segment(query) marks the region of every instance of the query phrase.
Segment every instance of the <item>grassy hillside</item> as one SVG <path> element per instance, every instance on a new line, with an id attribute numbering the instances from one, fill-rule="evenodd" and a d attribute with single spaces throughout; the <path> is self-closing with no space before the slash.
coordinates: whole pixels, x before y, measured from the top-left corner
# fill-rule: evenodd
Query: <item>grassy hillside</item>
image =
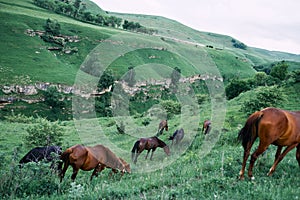
<path id="1" fill-rule="evenodd" d="M 131 150 L 135 141 L 141 137 L 149 137 L 155 135 L 160 119 L 167 115 L 160 102 L 164 98 L 151 98 L 170 90 L 162 91 L 159 86 L 150 87 L 146 96 L 142 91 L 141 96 L 129 99 L 130 105 L 146 111 L 126 116 L 118 106 L 127 103 L 125 99 L 114 96 L 115 116 L 95 118 L 94 112 L 95 103 L 92 98 L 77 99 L 75 95 L 66 95 L 67 105 L 62 109 L 63 121 L 58 122 L 64 133 L 61 140 L 63 149 L 76 144 L 94 145 L 100 143 L 110 147 L 115 153 L 131 164 L 132 174 L 125 174 L 121 179 L 118 173 L 111 178 L 108 168 L 89 182 L 92 171 L 86 172 L 80 170 L 75 182 L 70 182 L 72 171 L 70 167 L 62 183 L 49 168 L 50 163 L 28 164 L 22 168 L 17 167 L 18 162 L 33 146 L 26 145 L 25 137 L 28 133 L 27 129 L 37 123 L 31 116 L 39 115 L 50 120 L 56 114 L 43 102 L 29 104 L 21 100 L 1 108 L 0 135 L 0 199 L 247 199 L 297 199 L 299 195 L 299 167 L 295 157 L 295 150 L 291 151 L 278 166 L 272 177 L 265 176 L 273 162 L 276 149 L 273 145 L 257 162 L 254 169 L 255 180 L 240 181 L 237 179 L 241 165 L 243 153 L 242 146 L 235 140 L 247 117 L 241 110 L 242 103 L 255 94 L 252 90 L 243 93 L 227 102 L 223 93 L 223 82 L 215 80 L 222 76 L 226 85 L 232 77 L 251 78 L 256 72 L 252 66 L 259 65 L 268 65 L 282 59 L 289 60 L 290 70 L 299 69 L 299 56 L 280 52 L 271 52 L 260 49 L 250 48 L 244 50 L 232 48 L 231 37 L 212 33 L 199 32 L 176 22 L 162 17 L 112 13 L 118 16 L 158 30 L 157 35 L 148 35 L 92 25 L 50 12 L 35 6 L 30 0 L 0 0 L 1 43 L 0 56 L 0 86 L 17 84 L 26 85 L 38 82 L 60 83 L 68 85 L 78 84 L 88 91 L 93 83 L 97 83 L 97 75 L 106 67 L 110 69 L 116 79 L 122 79 L 127 73 L 129 67 L 135 67 L 138 80 L 164 79 L 169 77 L 175 67 L 180 68 L 182 77 L 188 77 L 197 74 L 203 75 L 207 80 L 190 84 L 195 90 L 188 90 L 185 84 L 181 84 L 174 96 L 182 105 L 180 113 L 168 118 L 169 130 L 159 137 L 170 146 L 169 136 L 177 129 L 184 128 L 185 136 L 181 144 L 171 147 L 171 156 L 167 157 L 160 147 L 156 150 L 152 161 L 144 159 L 146 152 L 142 153 L 136 165 L 131 162 Z M 77 48 L 78 52 L 67 54 L 47 49 L 53 45 L 43 41 L 40 37 L 25 35 L 26 29 L 42 30 L 48 18 L 57 20 L 61 26 L 61 35 L 78 36 L 79 41 L 66 43 L 68 48 Z M 277 107 L 292 110 L 299 110 L 299 83 L 285 81 L 280 85 L 287 99 Z M 207 118 L 212 119 L 212 133 L 205 136 L 201 133 L 202 121 Z M 35 99 L 44 97 L 41 93 L 26 97 L 22 94 L 5 94 L 1 91 L 1 97 L 14 97 L 18 95 L 22 98 Z M 100 8 L 86 1 L 94 13 L 102 12 Z M 195 103 L 194 93 L 203 98 L 201 103 Z M 125 133 L 121 134 L 116 127 L 123 123 Z M 13 114 L 24 110 L 29 117 Z M 151 100 L 152 104 L 147 104 L 143 101 L 137 101 L 138 98 Z M 76 111 L 82 111 L 76 120 L 69 120 L 76 115 Z M 80 80 L 87 85 L 80 85 Z M 4 118 L 3 113 L 11 118 Z M 93 118 L 85 119 L 91 114 Z"/>
<path id="2" fill-rule="evenodd" d="M 6 1 L 0 1 L 1 5 L 0 11 L 2 28 L 0 32 L 2 45 L 0 66 L 3 76 L 6 80 L 1 83 L 10 84 L 18 83 L 18 78 L 24 76 L 28 76 L 30 81 L 35 82 L 48 82 L 61 83 L 72 85 L 77 71 L 90 51 L 102 42 L 101 41 L 106 39 L 117 33 L 122 33 L 121 30 L 96 26 L 80 22 L 67 17 L 62 16 L 37 7 L 29 0 L 22 1 L 18 0 L 8 2 Z M 231 37 L 210 33 L 200 32 L 168 19 L 152 16 L 129 15 L 113 13 L 123 18 L 139 22 L 150 28 L 158 29 L 158 34 L 151 39 L 157 41 L 157 44 L 152 44 L 152 48 L 161 47 L 168 45 L 174 45 L 184 52 L 184 48 L 189 48 L 191 53 L 198 55 L 204 53 L 209 55 L 216 64 L 222 74 L 227 77 L 231 77 L 233 74 L 231 70 L 224 70 L 225 66 L 230 66 L 236 68 L 240 68 L 241 77 L 245 77 L 254 72 L 251 67 L 254 65 L 273 61 L 279 59 L 284 59 L 284 52 L 280 58 L 268 55 L 262 56 L 251 49 L 246 51 L 232 48 Z M 77 48 L 79 52 L 72 54 L 62 54 L 47 50 L 52 44 L 46 43 L 37 36 L 31 37 L 24 32 L 28 29 L 42 30 L 47 18 L 56 19 L 61 24 L 61 34 L 69 36 L 78 36 L 80 42 L 67 44 L 69 48 Z M 120 70 L 121 75 L 127 69 L 130 64 L 134 64 L 141 65 L 154 51 L 150 48 L 138 52 L 138 56 L 142 58 L 141 62 L 137 63 L 132 61 L 128 62 L 130 58 L 118 59 L 117 66 Z M 159 63 L 167 65 L 172 61 L 172 66 L 180 66 L 184 72 L 187 65 L 178 60 L 174 61 L 171 54 L 167 52 Z M 131 34 L 132 42 L 137 37 L 144 37 L 139 34 Z M 217 50 L 204 47 L 206 45 L 211 45 L 215 48 L 219 48 L 224 50 Z M 192 71 L 183 74 L 185 75 L 194 74 L 198 72 Z M 202 58 L 202 64 L 204 68 L 207 63 Z M 95 12 L 101 12 L 100 8 L 95 8 Z M 88 2 L 88 8 L 95 7 Z M 297 57 L 290 55 L 290 58 L 297 58 Z"/>

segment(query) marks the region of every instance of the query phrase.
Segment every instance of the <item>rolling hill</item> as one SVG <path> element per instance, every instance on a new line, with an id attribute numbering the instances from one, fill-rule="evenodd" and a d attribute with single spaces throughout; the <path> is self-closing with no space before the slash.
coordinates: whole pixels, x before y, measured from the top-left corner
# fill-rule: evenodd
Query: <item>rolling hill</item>
<path id="1" fill-rule="evenodd" d="M 266 177 L 266 173 L 273 162 L 276 149 L 271 146 L 264 156 L 257 161 L 254 173 L 257 179 L 241 181 L 237 180 L 242 161 L 243 149 L 235 140 L 247 117 L 241 108 L 245 101 L 254 100 L 262 90 L 269 89 L 265 81 L 256 87 L 256 74 L 263 75 L 264 81 L 271 77 L 258 72 L 254 69 L 263 69 L 284 59 L 289 66 L 289 72 L 300 69 L 300 56 L 283 52 L 274 52 L 252 47 L 242 49 L 233 47 L 233 41 L 241 42 L 229 36 L 194 30 L 171 19 L 155 16 L 113 13 L 103 10 L 88 0 L 84 1 L 88 12 L 110 16 L 116 16 L 156 30 L 154 34 L 147 34 L 115 27 L 100 26 L 43 9 L 33 4 L 31 0 L 0 0 L 0 45 L 0 141 L 0 195 L 1 199 L 246 199 L 297 199 L 299 195 L 298 163 L 295 158 L 295 151 L 287 154 L 272 177 Z M 38 139 L 45 143 L 51 141 L 49 135 L 43 140 L 43 136 L 52 131 L 53 127 L 63 134 L 59 141 L 63 149 L 78 144 L 92 145 L 102 143 L 131 164 L 132 173 L 121 177 L 117 174 L 111 177 L 106 169 L 96 178 L 89 182 L 90 172 L 80 171 L 75 182 L 70 182 L 71 168 L 67 171 L 65 179 L 61 182 L 55 173 L 49 169 L 49 163 L 29 163 L 22 168 L 18 166 L 19 159 L 33 147 L 28 144 L 28 132 L 32 133 L 30 140 Z M 184 128 L 185 136 L 179 145 L 171 146 L 171 155 L 166 157 L 162 149 L 157 149 L 152 161 L 143 159 L 144 151 L 136 165 L 131 162 L 131 150 L 137 138 L 152 136 L 156 133 L 158 124 L 161 118 L 168 118 L 169 131 L 158 136 L 170 146 L 169 136 L 177 129 Z M 287 100 L 277 106 L 284 109 L 299 110 L 300 71 L 297 76 L 283 80 L 271 79 L 279 85 L 273 94 L 282 93 Z M 241 79 L 254 87 L 229 100 L 227 99 L 223 88 L 236 78 Z M 63 45 L 43 40 L 48 19 L 60 24 L 60 34 L 55 36 L 56 41 L 63 41 Z M 201 130 L 204 119 L 212 119 L 212 129 L 209 135 L 202 135 Z M 106 71 L 116 79 L 112 93 L 110 85 L 99 92 L 97 89 L 110 82 L 109 76 L 103 76 Z M 61 91 L 50 93 L 52 102 L 46 101 L 49 86 L 57 86 Z M 138 86 L 129 87 L 126 81 L 134 76 Z M 181 84 L 170 87 L 172 77 Z M 113 99 L 112 104 L 104 105 L 107 101 L 112 95 Z M 261 102 L 275 97 L 267 94 Z M 96 116 L 107 111 L 107 116 Z M 44 130 L 42 121 L 48 124 Z M 135 95 L 125 93 L 131 90 Z M 180 77 L 175 73 L 180 71 Z"/>

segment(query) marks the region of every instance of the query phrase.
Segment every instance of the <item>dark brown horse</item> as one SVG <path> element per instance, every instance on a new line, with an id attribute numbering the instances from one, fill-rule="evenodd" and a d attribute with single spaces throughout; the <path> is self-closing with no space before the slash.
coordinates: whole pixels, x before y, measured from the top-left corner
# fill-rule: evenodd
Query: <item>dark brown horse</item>
<path id="1" fill-rule="evenodd" d="M 163 129 L 164 130 L 168 131 L 168 121 L 166 120 L 162 120 L 159 124 L 158 131 L 156 135 L 157 136 L 161 135 L 163 133 Z"/>
<path id="2" fill-rule="evenodd" d="M 205 120 L 203 123 L 202 132 L 202 134 L 204 130 L 204 135 L 208 134 L 210 132 L 211 128 L 211 121 L 209 120 Z"/>
<path id="3" fill-rule="evenodd" d="M 176 145 L 183 139 L 184 135 L 184 129 L 182 128 L 180 129 L 175 131 L 172 136 L 169 137 L 169 140 L 172 140 L 172 146 L 175 139 L 175 145 Z"/>
<path id="4" fill-rule="evenodd" d="M 251 156 L 250 164 L 248 172 L 248 177 L 253 178 L 252 172 L 254 164 L 257 159 L 259 155 L 266 151 L 266 150 L 270 144 L 277 146 L 277 149 L 273 166 L 269 169 L 268 176 L 270 176 L 274 172 L 278 164 L 291 149 L 297 147 L 296 158 L 300 167 L 300 111 L 293 112 L 279 109 L 275 108 L 266 108 L 252 114 L 247 120 L 244 126 L 239 133 L 238 137 L 241 142 L 244 149 L 244 152 L 242 168 L 239 175 L 239 179 L 244 179 L 244 174 L 245 170 L 246 162 L 250 154 L 250 151 L 253 144 L 258 136 L 260 140 L 259 145 L 255 152 Z M 285 150 L 281 153 L 283 146 L 286 146 Z"/>
<path id="5" fill-rule="evenodd" d="M 115 172 L 119 169 L 122 173 L 126 172 L 130 173 L 130 166 L 126 162 L 122 162 L 122 160 L 115 155 L 111 150 L 106 147 L 102 145 L 98 145 L 91 147 L 84 146 L 80 145 L 76 145 L 67 149 L 62 153 L 61 158 L 64 164 L 64 166 L 60 173 L 61 181 L 64 177 L 67 168 L 71 165 L 73 169 L 73 173 L 71 179 L 74 181 L 79 170 L 80 169 L 87 171 L 94 170 L 90 178 L 90 180 L 105 168 L 111 168 Z M 60 165 L 60 169 L 63 167 Z"/>
<path id="6" fill-rule="evenodd" d="M 146 160 L 150 151 L 151 149 L 152 151 L 152 153 L 150 157 L 150 160 L 152 160 L 153 154 L 157 147 L 163 148 L 164 152 L 169 156 L 170 154 L 170 150 L 166 143 L 159 139 L 158 137 L 154 136 L 155 137 L 145 138 L 141 138 L 135 142 L 131 152 L 132 152 L 132 161 L 136 164 L 138 156 L 140 155 L 142 151 L 147 150 L 149 150 L 148 151 L 145 158 Z"/>
<path id="7" fill-rule="evenodd" d="M 47 162 L 52 162 L 51 167 L 52 168 L 56 167 L 55 158 L 55 153 L 58 157 L 61 154 L 62 150 L 60 146 L 46 146 L 44 147 L 37 147 L 30 150 L 19 162 L 19 166 L 21 167 L 25 164 L 29 162 L 38 162 L 44 160 Z"/>

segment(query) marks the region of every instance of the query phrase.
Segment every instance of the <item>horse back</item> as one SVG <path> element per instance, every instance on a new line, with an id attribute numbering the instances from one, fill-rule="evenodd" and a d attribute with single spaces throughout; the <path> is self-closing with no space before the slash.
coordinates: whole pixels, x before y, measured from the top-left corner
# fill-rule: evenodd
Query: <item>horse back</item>
<path id="1" fill-rule="evenodd" d="M 90 147 L 89 149 L 90 153 L 94 156 L 99 163 L 103 164 L 108 167 L 114 169 L 124 170 L 124 166 L 120 159 L 108 148 L 102 145 L 97 145 L 93 147 Z"/>
<path id="2" fill-rule="evenodd" d="M 258 134 L 260 138 L 264 140 L 279 146 L 288 146 L 295 142 L 300 142 L 300 114 L 298 113 L 288 111 L 275 108 L 267 108 L 262 110 L 263 116 L 260 122 Z"/>

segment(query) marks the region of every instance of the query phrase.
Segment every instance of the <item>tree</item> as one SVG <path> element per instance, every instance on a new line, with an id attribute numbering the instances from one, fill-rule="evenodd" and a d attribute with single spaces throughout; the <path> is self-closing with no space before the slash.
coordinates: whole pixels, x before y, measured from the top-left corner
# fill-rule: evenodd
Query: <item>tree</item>
<path id="1" fill-rule="evenodd" d="M 45 30 L 47 35 L 51 35 L 56 36 L 60 35 L 60 33 L 61 27 L 57 20 L 52 20 L 48 18 L 46 21 L 46 25 L 45 23 L 44 28 Z"/>
<path id="2" fill-rule="evenodd" d="M 56 112 L 60 109 L 65 106 L 64 102 L 62 101 L 63 95 L 58 91 L 56 86 L 50 86 L 45 92 L 44 94 L 45 102 L 47 105 L 51 107 L 54 112 Z"/>
<path id="3" fill-rule="evenodd" d="M 127 82 L 128 86 L 132 87 L 136 83 L 135 76 L 136 74 L 133 66 L 129 66 L 131 67 L 128 67 L 128 71 L 124 77 L 124 80 Z"/>
<path id="4" fill-rule="evenodd" d="M 109 70 L 108 70 L 104 72 L 99 81 L 97 89 L 98 92 L 102 92 L 103 90 L 108 89 L 111 85 L 111 91 L 108 91 L 95 98 L 95 108 L 98 115 L 103 117 L 106 116 L 112 116 L 111 103 L 112 89 L 113 91 L 114 85 L 114 78 L 111 71 Z"/>
<path id="5" fill-rule="evenodd" d="M 286 77 L 288 72 L 288 64 L 283 61 L 278 63 L 273 67 L 272 68 L 270 74 L 272 76 L 279 79 L 280 80 L 285 80 Z"/>
<path id="6" fill-rule="evenodd" d="M 247 81 L 246 80 L 242 80 L 238 79 L 234 78 L 236 79 L 231 80 L 229 84 L 227 85 L 225 89 L 226 95 L 229 100 L 234 98 L 238 96 L 241 93 L 250 89 L 250 87 Z"/>
<path id="7" fill-rule="evenodd" d="M 99 83 L 98 81 L 97 91 L 100 92 L 104 90 L 109 88 L 111 85 L 113 88 L 114 82 L 114 78 L 112 74 L 112 71 L 108 70 L 106 70 L 100 78 Z"/>
<path id="8" fill-rule="evenodd" d="M 172 72 L 171 77 L 171 84 L 176 85 L 177 85 L 181 76 L 181 69 L 180 69 L 177 67 L 175 67 Z"/>
<path id="9" fill-rule="evenodd" d="M 74 16 L 72 17 L 76 18 L 79 12 L 81 3 L 83 1 L 79 0 L 75 0 L 74 4 L 73 5 L 75 9 L 74 14 Z"/>

